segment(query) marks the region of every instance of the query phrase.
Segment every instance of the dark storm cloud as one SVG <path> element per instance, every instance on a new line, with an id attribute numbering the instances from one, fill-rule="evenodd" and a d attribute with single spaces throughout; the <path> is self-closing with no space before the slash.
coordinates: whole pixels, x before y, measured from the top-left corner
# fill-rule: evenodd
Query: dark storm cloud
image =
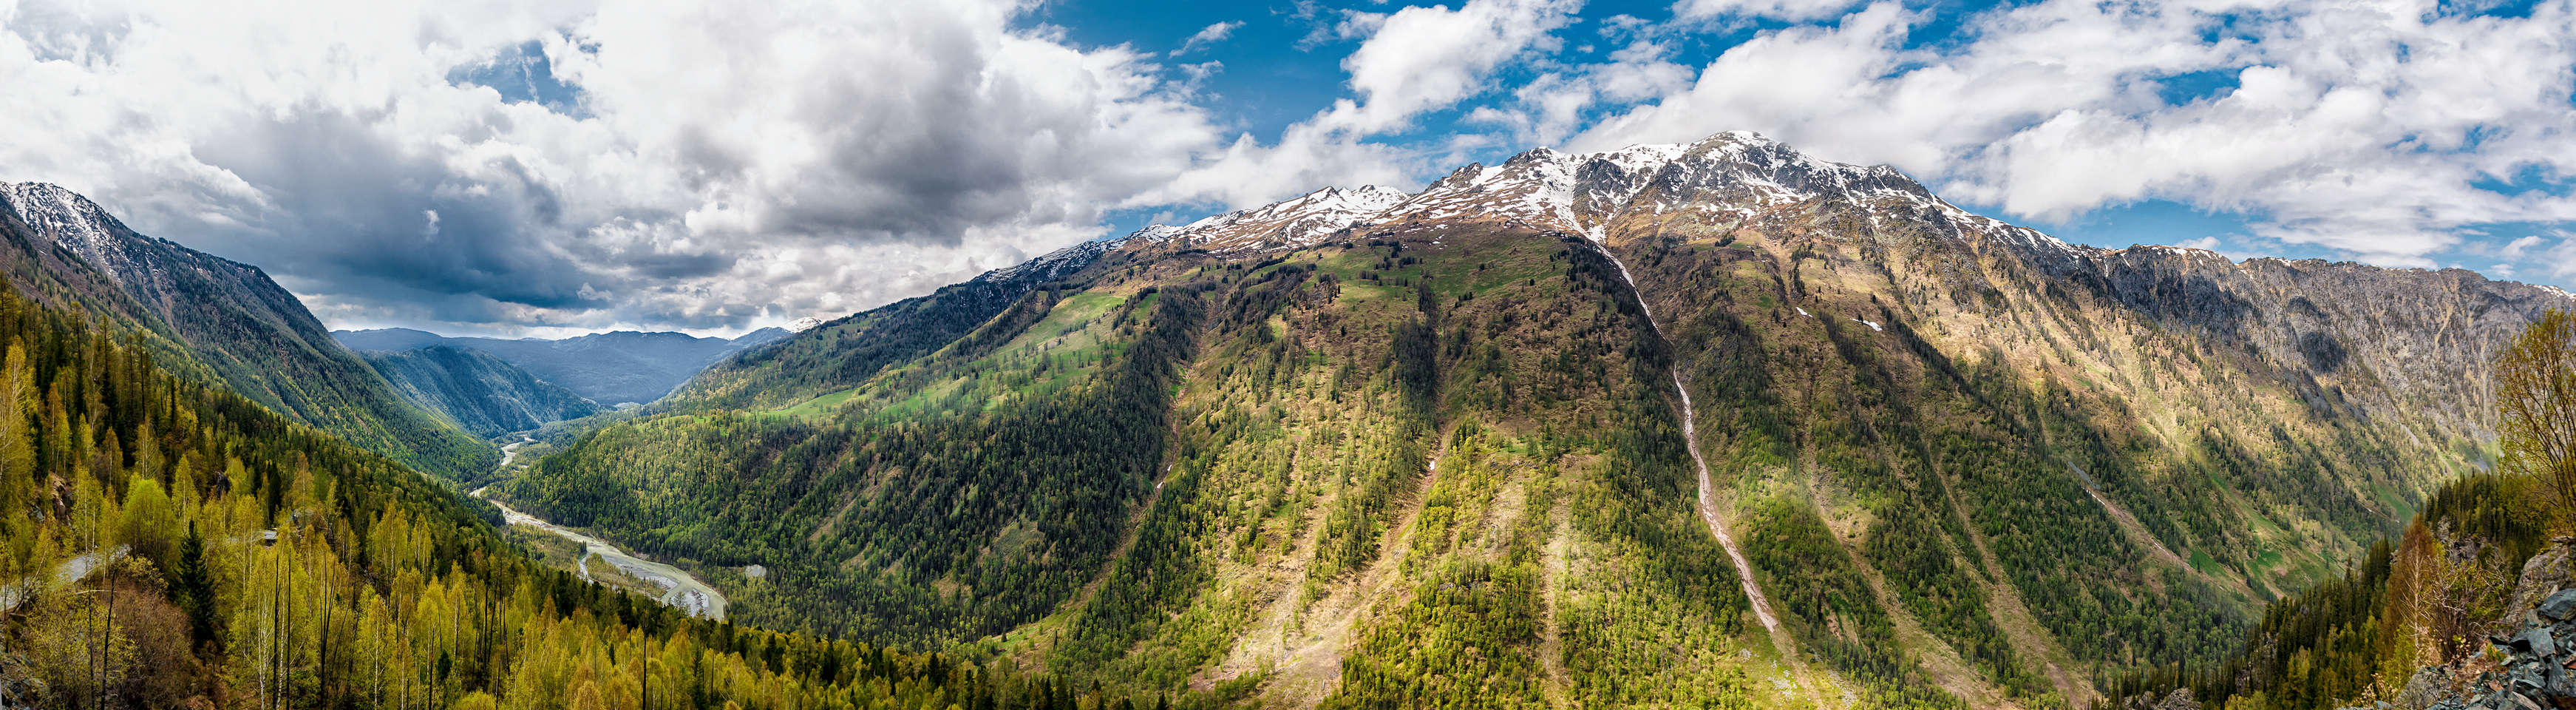
<path id="1" fill-rule="evenodd" d="M 436 157 L 406 154 L 359 116 L 318 111 L 244 125 L 231 140 L 211 143 L 202 157 L 259 187 L 267 203 L 249 212 L 255 221 L 243 229 L 214 231 L 197 237 L 207 248 L 296 277 L 312 293 L 334 297 L 372 293 L 392 287 L 430 295 L 472 294 L 502 303 L 557 309 L 595 306 L 598 300 L 581 295 L 594 273 L 545 247 L 562 214 L 561 197 L 514 162 L 495 163 L 482 177 L 459 174 Z"/>

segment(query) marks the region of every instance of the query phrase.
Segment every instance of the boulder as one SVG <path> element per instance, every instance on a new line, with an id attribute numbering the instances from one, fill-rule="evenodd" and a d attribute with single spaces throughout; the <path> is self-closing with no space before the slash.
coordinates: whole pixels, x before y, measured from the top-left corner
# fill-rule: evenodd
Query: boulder
<path id="1" fill-rule="evenodd" d="M 2562 590 L 2548 597 L 2536 605 L 2536 614 L 2549 621 L 2566 621 L 2572 616 L 2576 616 L 2576 590 Z"/>
<path id="2" fill-rule="evenodd" d="M 2448 684 L 2448 675 L 2444 668 L 2437 666 L 2427 666 L 2420 669 L 2410 677 L 2405 686 L 2395 697 L 2395 706 L 2404 710 L 2423 710 L 2433 705 Z"/>
<path id="3" fill-rule="evenodd" d="M 2524 565 L 2502 619 L 2514 622 L 2539 621 L 2538 607 L 2546 606 L 2551 599 L 2561 601 L 2554 609 L 2559 616 L 2546 618 L 2551 621 L 2563 620 L 2576 613 L 2576 596 L 2571 596 L 2571 590 L 2576 590 L 2576 537 L 2560 536 L 2553 539 L 2550 544 L 2534 554 Z"/>

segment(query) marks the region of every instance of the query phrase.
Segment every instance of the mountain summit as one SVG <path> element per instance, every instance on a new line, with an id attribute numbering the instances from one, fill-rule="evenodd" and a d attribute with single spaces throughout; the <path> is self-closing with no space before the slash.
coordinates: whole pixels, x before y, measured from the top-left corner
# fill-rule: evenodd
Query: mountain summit
<path id="1" fill-rule="evenodd" d="M 1725 132 L 1693 144 L 1640 145 L 1596 153 L 1571 154 L 1547 148 L 1530 149 L 1495 166 L 1470 163 L 1414 194 L 1370 186 L 1347 191 L 1332 187 L 1271 205 L 1224 213 L 1182 226 L 1151 225 L 1127 238 L 1223 251 L 1259 251 L 1304 248 L 1344 228 L 1459 219 L 1501 221 L 1573 231 L 1601 239 L 1613 223 L 1629 218 L 1650 219 L 1680 210 L 1733 210 L 1738 216 L 1827 197 L 1885 212 L 1937 211 L 1955 220 L 1981 221 L 1933 196 L 1927 189 L 1888 165 L 1858 166 L 1810 158 L 1789 146 L 1750 132 Z"/>

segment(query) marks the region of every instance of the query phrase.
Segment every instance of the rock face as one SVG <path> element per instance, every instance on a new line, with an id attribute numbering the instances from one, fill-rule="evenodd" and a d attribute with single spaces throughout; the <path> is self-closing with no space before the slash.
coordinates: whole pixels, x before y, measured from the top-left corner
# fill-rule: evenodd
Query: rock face
<path id="1" fill-rule="evenodd" d="M 2481 413 L 2493 410 L 2482 377 L 2461 376 L 2482 371 L 2500 346 L 2543 310 L 2570 306 L 2568 293 L 2552 287 L 2495 281 L 2466 270 L 2391 269 L 2317 260 L 2254 259 L 2233 263 L 2212 252 L 2168 247 L 2139 247 L 2119 250 L 2073 249 L 2061 259 L 2037 261 L 2053 276 L 2092 287 L 2169 328 L 2198 331 L 2238 345 L 2293 380 L 2321 405 L 2349 395 L 2363 414 L 2431 418 L 2431 424 L 2463 437 L 2490 438 Z"/>
<path id="2" fill-rule="evenodd" d="M 1818 159 L 1756 133 L 1727 131 L 1693 144 L 1643 145 L 1584 155 L 1534 148 L 1492 167 L 1471 163 L 1412 195 L 1380 188 L 1325 190 L 1276 204 L 1222 214 L 1179 227 L 1156 225 L 1123 239 L 1082 245 L 1172 244 L 1224 252 L 1274 252 L 1308 247 L 1323 239 L 1404 229 L 1406 225 L 1502 222 L 1568 230 L 1608 243 L 1642 228 L 1662 237 L 1691 229 L 1832 231 L 1858 245 L 1894 281 L 1921 279 L 1940 292 L 2020 296 L 1983 271 L 1997 259 L 2034 271 L 2030 296 L 2093 296 L 2162 328 L 2189 332 L 2259 361 L 2316 407 L 2408 421 L 2415 440 L 2491 439 L 2482 413 L 2493 410 L 2481 376 L 2496 347 L 2545 309 L 2576 307 L 2576 299 L 2558 288 L 2492 280 L 2466 270 L 2387 269 L 2340 261 L 2261 259 L 2233 262 L 2212 251 L 2164 246 L 2103 249 L 2069 244 L 2036 231 L 1967 213 L 1890 166 L 1860 166 Z M 1013 268 L 1065 274 L 1062 251 Z"/>
<path id="3" fill-rule="evenodd" d="M 2450 665 L 2421 667 L 2391 702 L 2377 706 L 2419 710 L 2529 710 L 2576 708 L 2576 564 L 2576 537 L 2561 536 L 2526 562 L 2511 597 L 2507 601 L 2494 633 L 2485 636 L 2493 653 L 2485 658 L 2475 655 Z"/>

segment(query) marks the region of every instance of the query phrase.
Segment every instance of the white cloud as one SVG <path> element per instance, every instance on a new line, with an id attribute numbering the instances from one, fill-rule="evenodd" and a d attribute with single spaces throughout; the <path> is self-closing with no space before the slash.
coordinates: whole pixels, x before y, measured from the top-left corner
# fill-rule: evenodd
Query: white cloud
<path id="1" fill-rule="evenodd" d="M 1952 198 L 2051 221 L 2134 200 L 2167 199 L 2254 218 L 2228 245 L 2312 245 L 2391 265 L 2426 265 L 2471 254 L 2576 279 L 2576 243 L 2554 230 L 2491 248 L 2473 225 L 2576 221 L 2576 202 L 2559 189 L 2495 192 L 2477 185 L 2576 175 L 2576 12 L 2567 0 L 2543 0 L 2523 18 L 2475 17 L 2427 0 L 2305 5 L 2047 0 L 1945 19 L 1890 1 L 1683 0 L 1669 22 L 1603 17 L 1570 50 L 1558 35 L 1578 26 L 1579 0 L 1475 0 L 1374 12 L 1297 2 L 1287 18 L 1313 28 L 1302 49 L 1351 39 L 1345 96 L 1271 135 L 1251 133 L 1201 90 L 1229 66 L 1070 43 L 1063 29 L 1028 26 L 1024 0 L 716 6 L 678 0 L 549 2 L 0 0 L 0 81 L 18 101 L 0 145 L 0 179 L 57 181 L 105 201 L 141 230 L 262 265 L 338 324 L 417 324 L 466 331 L 626 326 L 721 328 L 863 309 L 1102 232 L 1105 209 L 1194 215 L 1275 200 L 1326 185 L 1419 185 L 1418 177 L 1499 152 L 1562 142 L 1575 151 L 1697 139 L 1721 130 L 1756 129 L 1833 160 L 1894 163 Z M 1755 19 L 1789 22 L 1687 66 L 1674 57 Z M 1172 56 L 1201 52 L 1245 26 L 1221 21 L 1187 37 Z M 2163 86 L 2213 78 L 2221 89 L 2167 99 Z M 1455 114 L 1459 133 L 1406 135 Z M 490 88 L 452 79 L 491 66 Z"/>
<path id="2" fill-rule="evenodd" d="M 1425 163 L 1425 156 L 1363 141 L 1348 132 L 1331 130 L 1310 121 L 1289 126 L 1277 142 L 1266 145 L 1247 133 L 1158 188 L 1142 192 L 1121 203 L 1121 207 L 1146 208 L 1178 204 L 1240 208 L 1264 204 L 1329 185 L 1348 186 L 1372 184 L 1413 189 L 1419 185 L 1412 179 Z"/>
<path id="3" fill-rule="evenodd" d="M 1185 54 L 1225 40 L 1237 29 L 1243 26 L 1243 21 L 1225 21 L 1208 25 L 1185 40 L 1182 46 L 1174 51 L 1174 55 Z"/>
<path id="4" fill-rule="evenodd" d="M 1466 117 L 1469 123 L 1498 125 L 1508 129 L 1515 143 L 1525 146 L 1552 145 L 1567 139 L 1590 117 L 1588 112 L 1604 105 L 1621 106 L 1688 88 L 1693 70 L 1665 59 L 1671 51 L 1665 44 L 1651 40 L 1638 40 L 1610 53 L 1605 62 L 1566 66 L 1542 73 L 1513 90 L 1510 103 L 1476 108 Z"/>
<path id="5" fill-rule="evenodd" d="M 1492 88 L 1487 81 L 1499 65 L 1532 50 L 1551 51 L 1556 41 L 1551 32 L 1571 22 L 1581 0 L 1469 0 L 1453 11 L 1445 6 L 1403 8 L 1380 19 L 1366 41 L 1342 62 L 1358 100 L 1343 99 L 1317 121 L 1328 128 L 1365 134 L 1405 128 L 1413 117 L 1423 112 L 1446 108 Z"/>
<path id="6" fill-rule="evenodd" d="M 2492 250 L 2494 255 L 2506 260 L 2531 266 L 2533 272 L 2565 280 L 2576 281 L 2576 234 L 2566 230 L 2552 230 L 2547 236 L 2536 234 L 2523 236 Z M 2514 269 L 2501 269 L 2502 275 L 2510 277 L 2516 273 Z"/>
<path id="7" fill-rule="evenodd" d="M 1809 21 L 1833 17 L 1861 4 L 1861 0 L 1681 0 L 1672 6 L 1672 12 L 1677 17 L 1685 20 L 1766 18 L 1790 21 Z"/>
<path id="8" fill-rule="evenodd" d="M 2533 248 L 2542 245 L 2545 240 L 2537 235 L 2526 235 L 2510 242 L 2500 249 L 2500 254 L 2508 258 L 2521 258 Z"/>
<path id="9" fill-rule="evenodd" d="M 1432 166 L 1459 159 L 1463 151 L 1459 142 L 1428 148 L 1403 149 L 1368 141 L 1373 135 L 1407 128 L 1416 117 L 1494 90 L 1493 75 L 1505 61 L 1552 52 L 1558 42 L 1550 33 L 1572 22 L 1581 0 L 1470 0 L 1460 6 L 1407 7 L 1385 14 L 1326 9 L 1311 3 L 1298 3 L 1295 16 L 1317 25 L 1305 43 L 1317 42 L 1319 37 L 1366 37 L 1341 63 L 1356 98 L 1337 100 L 1334 105 L 1284 129 L 1276 142 L 1265 145 L 1251 135 L 1241 136 L 1161 188 L 1142 192 L 1120 204 L 1124 207 L 1150 207 L 1175 204 L 1213 204 L 1235 209 L 1266 203 L 1328 185 L 1415 185 L 1417 176 Z M 1565 126 L 1549 124 L 1562 134 Z"/>
<path id="10" fill-rule="evenodd" d="M 57 181 L 102 200 L 142 230 L 264 266 L 336 324 L 403 323 L 470 331 L 631 324 L 717 329 L 867 308 L 1100 233 L 1102 209 L 1164 183 L 1226 146 L 1226 136 L 1167 69 L 1124 47 L 1080 49 L 1050 31 L 1011 29 L 1025 2 L 811 3 L 791 7 L 645 3 L 262 2 L 0 4 L 0 84 L 21 100 L 0 140 L 0 179 Z M 480 86 L 450 84 L 450 72 L 496 62 L 541 59 L 578 92 L 569 115 Z M 515 73 L 503 88 L 528 92 Z"/>

